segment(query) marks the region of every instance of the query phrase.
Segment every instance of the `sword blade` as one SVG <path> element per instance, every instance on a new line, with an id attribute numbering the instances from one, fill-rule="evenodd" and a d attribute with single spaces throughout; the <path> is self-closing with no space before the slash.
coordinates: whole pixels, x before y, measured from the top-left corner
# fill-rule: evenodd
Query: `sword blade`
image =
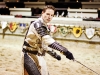
<path id="1" fill-rule="evenodd" d="M 81 62 L 74 59 L 74 61 L 75 61 L 80 64 L 84 66 L 85 67 L 98 75 L 100 75 L 100 74 L 99 74 L 85 65 L 81 63 Z"/>

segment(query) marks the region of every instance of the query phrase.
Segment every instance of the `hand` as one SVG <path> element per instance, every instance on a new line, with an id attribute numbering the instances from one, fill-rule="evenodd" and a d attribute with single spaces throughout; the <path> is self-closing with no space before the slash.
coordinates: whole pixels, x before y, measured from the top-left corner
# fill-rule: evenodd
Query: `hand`
<path id="1" fill-rule="evenodd" d="M 68 52 L 64 52 L 64 54 L 66 57 L 67 58 L 70 60 L 74 60 L 73 54 L 71 52 L 67 51 Z"/>
<path id="2" fill-rule="evenodd" d="M 49 53 L 50 55 L 58 60 L 61 60 L 61 56 L 56 53 L 57 52 L 51 51 L 47 51 L 48 55 Z"/>

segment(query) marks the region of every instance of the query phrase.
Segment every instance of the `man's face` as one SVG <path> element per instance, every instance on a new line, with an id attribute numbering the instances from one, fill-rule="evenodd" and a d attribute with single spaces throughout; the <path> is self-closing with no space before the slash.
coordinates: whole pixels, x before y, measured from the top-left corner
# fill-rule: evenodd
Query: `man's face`
<path id="1" fill-rule="evenodd" d="M 44 12 L 42 12 L 42 17 L 45 23 L 46 22 L 47 23 L 51 21 L 54 15 L 54 10 L 50 9 L 46 9 L 46 11 Z"/>

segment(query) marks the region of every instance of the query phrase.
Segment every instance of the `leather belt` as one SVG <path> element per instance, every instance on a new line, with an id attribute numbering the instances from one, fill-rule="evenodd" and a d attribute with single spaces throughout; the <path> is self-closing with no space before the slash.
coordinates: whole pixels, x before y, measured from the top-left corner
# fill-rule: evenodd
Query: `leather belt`
<path id="1" fill-rule="evenodd" d="M 42 54 L 38 52 L 38 50 L 32 47 L 25 41 L 23 46 L 23 50 L 22 51 L 26 53 L 26 52 L 40 56 L 44 56 L 45 54 L 45 52 L 42 53 Z"/>
<path id="2" fill-rule="evenodd" d="M 23 50 L 23 52 L 29 52 L 27 53 L 37 54 L 39 52 L 37 50 L 32 48 L 26 41 L 24 41 Z"/>
<path id="3" fill-rule="evenodd" d="M 44 53 L 40 54 L 40 53 L 37 52 L 39 51 L 33 51 L 27 50 L 23 48 L 23 50 L 22 51 L 26 53 L 29 53 L 40 56 L 44 56 L 46 54 Z"/>
<path id="4" fill-rule="evenodd" d="M 23 47 L 23 52 L 27 53 L 25 52 L 31 53 L 37 55 L 38 53 L 38 51 L 34 51 L 28 50 L 24 48 Z"/>

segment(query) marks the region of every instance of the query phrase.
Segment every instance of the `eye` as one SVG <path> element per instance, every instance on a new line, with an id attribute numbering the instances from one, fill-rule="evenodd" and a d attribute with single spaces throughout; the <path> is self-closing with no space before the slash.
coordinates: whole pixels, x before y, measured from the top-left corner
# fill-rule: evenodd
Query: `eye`
<path id="1" fill-rule="evenodd" d="M 54 17 L 54 14 L 47 13 L 48 16 L 50 16 Z"/>
<path id="2" fill-rule="evenodd" d="M 50 15 L 53 17 L 54 17 L 54 15 Z"/>
<path id="3" fill-rule="evenodd" d="M 48 12 L 47 15 L 50 15 Z"/>

